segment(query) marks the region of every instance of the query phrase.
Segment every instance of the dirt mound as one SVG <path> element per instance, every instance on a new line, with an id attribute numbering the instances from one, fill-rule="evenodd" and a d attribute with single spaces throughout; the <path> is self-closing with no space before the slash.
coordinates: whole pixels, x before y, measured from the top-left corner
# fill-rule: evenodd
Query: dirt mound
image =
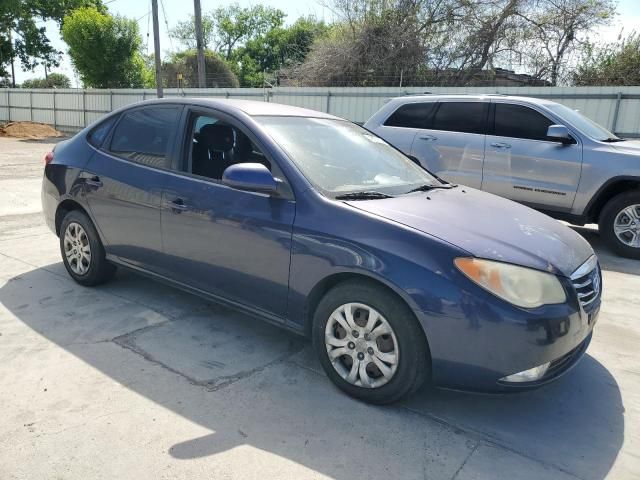
<path id="1" fill-rule="evenodd" d="M 56 130 L 51 126 L 46 124 L 30 122 L 13 122 L 0 126 L 0 136 L 19 138 L 41 139 L 43 138 L 64 136 L 64 134 Z"/>

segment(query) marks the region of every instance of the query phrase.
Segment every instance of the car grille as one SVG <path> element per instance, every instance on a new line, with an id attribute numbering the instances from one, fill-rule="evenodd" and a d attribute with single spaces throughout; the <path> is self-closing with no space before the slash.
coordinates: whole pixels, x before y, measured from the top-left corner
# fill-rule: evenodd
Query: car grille
<path id="1" fill-rule="evenodd" d="M 599 265 L 596 257 L 592 256 L 571 275 L 571 281 L 577 294 L 580 304 L 585 311 L 589 310 L 594 302 L 599 296 L 601 292 L 601 274 Z"/>

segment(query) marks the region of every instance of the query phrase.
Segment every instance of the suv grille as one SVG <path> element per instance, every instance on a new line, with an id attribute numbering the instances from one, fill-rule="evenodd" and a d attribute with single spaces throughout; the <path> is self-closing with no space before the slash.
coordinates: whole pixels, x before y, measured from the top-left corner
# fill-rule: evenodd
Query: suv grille
<path id="1" fill-rule="evenodd" d="M 601 289 L 601 274 L 598 262 L 596 257 L 592 256 L 571 275 L 571 281 L 575 289 L 581 306 L 585 310 L 599 297 Z"/>

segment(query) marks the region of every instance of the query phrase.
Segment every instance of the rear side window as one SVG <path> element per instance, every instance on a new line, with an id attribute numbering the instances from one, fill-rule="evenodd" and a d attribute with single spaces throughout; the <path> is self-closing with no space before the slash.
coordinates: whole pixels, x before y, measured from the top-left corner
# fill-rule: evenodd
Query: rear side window
<path id="1" fill-rule="evenodd" d="M 435 102 L 425 102 L 423 103 L 411 103 L 400 106 L 386 121 L 384 125 L 389 126 L 409 128 L 426 128 L 426 123 L 428 118 L 431 114 L 436 104 Z"/>
<path id="2" fill-rule="evenodd" d="M 546 135 L 548 127 L 554 123 L 540 113 L 528 107 L 514 104 L 495 103 L 495 118 L 494 135 L 499 136 L 527 139 L 540 140 L 550 140 Z"/>
<path id="3" fill-rule="evenodd" d="M 118 115 L 114 115 L 101 122 L 99 125 L 98 125 L 92 129 L 87 138 L 90 144 L 97 148 L 99 148 L 103 143 L 116 121 L 119 117 Z"/>
<path id="4" fill-rule="evenodd" d="M 434 116 L 431 129 L 467 133 L 485 134 L 486 103 L 482 102 L 441 102 Z"/>
<path id="5" fill-rule="evenodd" d="M 110 151 L 114 154 L 148 166 L 157 167 L 168 167 L 168 158 L 175 132 L 178 128 L 179 108 L 170 106 L 154 106 L 139 109 L 123 114 L 122 118 L 116 127 L 112 137 Z"/>

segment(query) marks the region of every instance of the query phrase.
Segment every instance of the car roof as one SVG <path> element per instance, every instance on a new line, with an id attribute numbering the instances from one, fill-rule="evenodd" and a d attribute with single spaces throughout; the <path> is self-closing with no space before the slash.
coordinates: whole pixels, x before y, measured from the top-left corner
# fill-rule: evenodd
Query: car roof
<path id="1" fill-rule="evenodd" d="M 491 94 L 430 94 L 408 95 L 399 97 L 395 97 L 391 100 L 403 103 L 410 103 L 414 101 L 431 100 L 431 101 L 446 100 L 481 100 L 496 99 L 513 100 L 525 102 L 533 104 L 546 104 L 555 103 L 547 99 L 531 97 L 499 94 Z"/>
<path id="2" fill-rule="evenodd" d="M 216 108 L 226 112 L 230 112 L 239 110 L 250 116 L 287 116 L 302 117 L 323 118 L 340 120 L 344 119 L 319 111 L 287 105 L 270 102 L 249 100 L 227 99 L 219 99 L 195 97 L 167 97 L 162 99 L 149 100 L 126 106 L 128 107 L 152 104 L 173 103 L 193 105 L 205 107 Z"/>

